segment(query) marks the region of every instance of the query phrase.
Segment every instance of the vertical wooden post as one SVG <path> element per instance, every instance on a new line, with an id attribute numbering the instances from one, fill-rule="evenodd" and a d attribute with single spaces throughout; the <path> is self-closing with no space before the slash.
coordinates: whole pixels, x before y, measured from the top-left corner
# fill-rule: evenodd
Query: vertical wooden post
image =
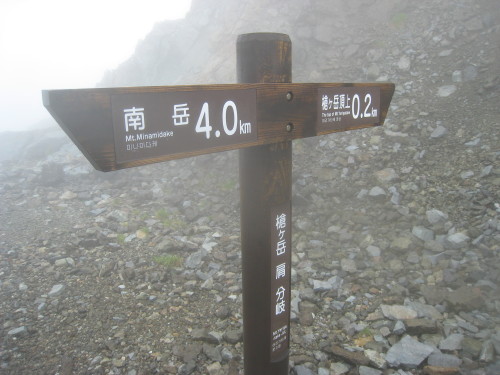
<path id="1" fill-rule="evenodd" d="M 290 323 L 291 215 L 291 194 L 292 148 L 291 140 L 269 145 L 258 146 L 240 150 L 239 159 L 241 202 L 241 232 L 243 296 L 244 350 L 244 363 L 245 375 L 288 375 L 288 356 Z M 237 42 L 237 83 L 291 83 L 291 43 L 288 35 L 269 33 L 255 33 L 239 35 Z M 278 227 L 277 217 L 286 218 Z M 277 264 L 282 266 L 278 275 Z M 286 130 L 287 124 L 282 125 Z"/>

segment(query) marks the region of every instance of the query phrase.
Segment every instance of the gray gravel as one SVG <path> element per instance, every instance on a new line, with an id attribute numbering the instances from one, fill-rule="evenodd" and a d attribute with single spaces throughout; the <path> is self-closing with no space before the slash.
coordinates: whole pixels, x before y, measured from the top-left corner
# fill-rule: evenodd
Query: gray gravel
<path id="1" fill-rule="evenodd" d="M 366 2 L 296 1 L 269 3 L 262 0 L 246 3 L 206 0 L 207 10 L 198 1 L 184 22 L 159 24 L 137 49 L 137 55 L 104 78 L 100 85 L 138 85 L 188 83 L 234 82 L 234 39 L 241 32 L 275 29 L 290 34 L 294 46 L 294 81 L 392 81 L 397 87 L 384 127 L 294 141 L 291 373 L 327 375 L 348 374 L 374 375 L 445 374 L 495 375 L 500 372 L 500 270 L 497 260 L 500 250 L 500 144 L 499 135 L 500 49 L 500 10 L 496 1 L 421 2 L 388 1 Z M 63 135 L 49 137 L 18 134 L 22 149 L 2 162 L 0 170 L 0 318 L 0 372 L 7 374 L 242 374 L 241 262 L 239 244 L 238 152 L 226 152 L 105 174 L 94 171 Z M 167 51 L 177 51 L 179 58 L 170 70 Z"/>

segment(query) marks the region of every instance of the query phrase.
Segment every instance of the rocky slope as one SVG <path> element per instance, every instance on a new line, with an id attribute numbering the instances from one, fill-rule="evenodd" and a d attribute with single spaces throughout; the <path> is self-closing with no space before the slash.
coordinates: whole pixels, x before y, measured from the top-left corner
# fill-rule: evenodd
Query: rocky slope
<path id="1" fill-rule="evenodd" d="M 294 141 L 294 187 L 291 372 L 298 375 L 367 374 L 459 374 L 492 375 L 500 373 L 500 268 L 497 261 L 500 250 L 500 142 L 499 138 L 500 46 L 500 10 L 496 1 L 410 2 L 393 0 L 373 1 L 309 1 L 247 2 L 198 0 L 186 20 L 157 24 L 129 61 L 103 79 L 102 86 L 234 82 L 234 46 L 238 33 L 270 30 L 289 34 L 293 42 L 294 81 L 392 81 L 397 87 L 385 127 Z M 210 155 L 105 174 L 93 170 L 74 147 L 54 137 L 29 144 L 14 160 L 2 161 L 0 172 L 0 339 L 0 374 L 242 374 L 242 330 L 237 151 Z"/>

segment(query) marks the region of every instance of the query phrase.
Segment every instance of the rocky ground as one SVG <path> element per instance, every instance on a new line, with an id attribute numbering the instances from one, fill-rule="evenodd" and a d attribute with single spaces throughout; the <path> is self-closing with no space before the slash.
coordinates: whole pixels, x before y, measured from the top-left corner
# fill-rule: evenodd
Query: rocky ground
<path id="1" fill-rule="evenodd" d="M 336 66 L 336 80 L 382 80 L 396 83 L 396 90 L 385 127 L 294 141 L 292 318 L 290 368 L 296 375 L 372 375 L 447 374 L 495 375 L 500 373 L 500 193 L 500 110 L 500 10 L 496 1 L 421 2 L 394 9 L 384 30 L 361 25 L 356 32 L 343 25 L 348 42 L 330 54 L 329 66 L 311 61 L 300 42 L 324 44 L 329 32 L 319 25 L 297 28 L 297 41 L 292 37 L 299 63 L 298 81 L 331 81 L 332 68 Z M 242 374 L 241 260 L 239 246 L 238 152 L 215 154 L 105 174 L 93 170 L 74 147 L 59 137 L 26 143 L 22 153 L 0 165 L 0 374 Z M 355 63 L 343 63 L 350 57 Z"/>

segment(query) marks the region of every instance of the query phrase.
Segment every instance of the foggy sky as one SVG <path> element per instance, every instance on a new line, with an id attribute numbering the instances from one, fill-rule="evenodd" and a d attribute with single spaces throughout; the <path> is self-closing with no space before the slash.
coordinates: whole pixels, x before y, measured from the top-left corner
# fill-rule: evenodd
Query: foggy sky
<path id="1" fill-rule="evenodd" d="M 69 2 L 64 0 L 1 0 L 0 5 L 0 69 L 2 76 L 0 83 L 0 131 L 25 130 L 32 128 L 42 121 L 51 121 L 48 113 L 42 104 L 41 89 L 63 89 L 93 87 L 102 77 L 106 70 L 111 70 L 132 55 L 138 42 L 148 34 L 156 23 L 169 19 L 183 18 L 189 10 L 191 0 L 144 0 L 140 2 L 125 0 L 78 0 Z"/>

